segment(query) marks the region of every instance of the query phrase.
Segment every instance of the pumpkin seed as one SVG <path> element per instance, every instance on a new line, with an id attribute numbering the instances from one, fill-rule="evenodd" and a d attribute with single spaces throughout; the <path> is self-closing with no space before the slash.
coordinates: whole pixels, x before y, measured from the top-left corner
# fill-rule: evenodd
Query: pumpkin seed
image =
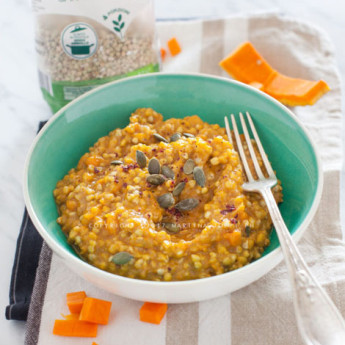
<path id="1" fill-rule="evenodd" d="M 170 139 L 170 142 L 174 142 L 180 139 L 181 138 L 181 134 L 177 132 L 178 133 L 173 134 Z"/>
<path id="2" fill-rule="evenodd" d="M 148 170 L 150 174 L 160 174 L 161 168 L 160 164 L 157 158 L 151 158 L 148 164 Z"/>
<path id="3" fill-rule="evenodd" d="M 126 252 L 119 252 L 113 256 L 111 260 L 114 264 L 121 265 L 123 265 L 127 263 L 131 260 L 133 259 L 133 257 L 130 253 Z"/>
<path id="4" fill-rule="evenodd" d="M 167 166 L 163 166 L 162 169 L 162 174 L 169 179 L 174 179 L 175 175 L 173 170 Z"/>
<path id="5" fill-rule="evenodd" d="M 169 142 L 167 139 L 157 133 L 154 133 L 153 136 L 159 141 L 161 141 L 167 143 Z"/>
<path id="6" fill-rule="evenodd" d="M 165 230 L 166 228 L 169 232 L 173 233 L 177 233 L 181 230 L 179 226 L 175 223 L 166 223 L 164 224 Z"/>
<path id="7" fill-rule="evenodd" d="M 175 197 L 180 195 L 186 184 L 185 182 L 179 182 L 181 183 L 177 184 L 172 193 Z"/>
<path id="8" fill-rule="evenodd" d="M 158 197 L 157 200 L 160 206 L 161 207 L 166 209 L 167 208 L 171 207 L 174 203 L 175 201 L 173 195 L 171 193 L 167 193 Z"/>
<path id="9" fill-rule="evenodd" d="M 196 137 L 192 134 L 188 133 L 183 133 L 183 137 L 184 136 L 188 138 L 194 138 Z"/>
<path id="10" fill-rule="evenodd" d="M 188 159 L 185 163 L 183 167 L 183 169 L 184 173 L 188 175 L 191 174 L 192 174 L 193 170 L 195 166 L 195 164 L 194 160 L 190 159 Z"/>
<path id="11" fill-rule="evenodd" d="M 204 187 L 206 182 L 206 178 L 203 169 L 200 167 L 195 167 L 193 170 L 193 174 L 194 178 L 198 185 L 201 185 L 199 186 Z"/>
<path id="12" fill-rule="evenodd" d="M 114 160 L 109 163 L 112 165 L 123 165 L 123 162 L 119 160 Z"/>
<path id="13" fill-rule="evenodd" d="M 147 159 L 145 155 L 142 151 L 138 150 L 136 152 L 136 160 L 140 168 L 142 168 L 142 169 L 146 167 Z"/>
<path id="14" fill-rule="evenodd" d="M 176 204 L 175 207 L 177 209 L 180 211 L 189 211 L 193 209 L 198 206 L 199 202 L 199 200 L 195 198 L 187 198 L 189 199 L 185 199 Z"/>
<path id="15" fill-rule="evenodd" d="M 147 182 L 153 185 L 157 185 L 156 186 L 163 184 L 166 180 L 166 177 L 164 175 L 160 174 L 153 174 L 148 176 L 147 175 L 146 181 L 147 179 Z"/>

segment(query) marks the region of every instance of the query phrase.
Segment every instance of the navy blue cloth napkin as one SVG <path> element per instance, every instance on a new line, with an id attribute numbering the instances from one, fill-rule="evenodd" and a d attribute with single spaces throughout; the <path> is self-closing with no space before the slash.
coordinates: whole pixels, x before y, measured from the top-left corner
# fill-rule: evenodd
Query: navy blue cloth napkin
<path id="1" fill-rule="evenodd" d="M 17 241 L 16 252 L 12 272 L 9 296 L 9 304 L 6 308 L 6 319 L 11 320 L 17 320 L 26 321 L 27 317 L 37 269 L 41 250 L 43 242 L 42 238 L 36 229 L 31 220 L 26 209 L 25 209 L 22 223 Z M 46 122 L 40 122 L 39 127 L 40 131 Z"/>

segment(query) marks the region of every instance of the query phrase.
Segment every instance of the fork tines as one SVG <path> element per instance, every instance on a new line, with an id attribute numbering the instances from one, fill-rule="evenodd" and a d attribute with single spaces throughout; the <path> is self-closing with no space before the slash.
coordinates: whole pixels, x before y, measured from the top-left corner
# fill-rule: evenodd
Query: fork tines
<path id="1" fill-rule="evenodd" d="M 249 167 L 249 166 L 240 136 L 237 124 L 236 123 L 235 116 L 231 113 L 231 121 L 235 139 L 239 155 L 249 182 L 256 181 Z M 245 119 L 242 113 L 239 113 L 240 120 L 244 136 L 254 168 L 259 180 L 265 179 L 265 177 L 260 166 L 255 152 L 253 147 Z M 261 156 L 265 167 L 268 174 L 270 178 L 275 178 L 275 175 L 270 163 L 268 160 L 260 140 L 249 112 L 246 112 L 246 116 L 256 143 Z M 229 124 L 227 116 L 225 117 L 225 125 L 228 138 L 232 144 L 232 138 Z"/>

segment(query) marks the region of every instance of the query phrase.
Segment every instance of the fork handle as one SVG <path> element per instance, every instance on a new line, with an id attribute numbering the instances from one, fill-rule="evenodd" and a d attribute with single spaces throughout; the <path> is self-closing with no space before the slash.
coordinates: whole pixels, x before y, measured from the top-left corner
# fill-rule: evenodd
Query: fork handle
<path id="1" fill-rule="evenodd" d="M 290 280 L 292 285 L 294 306 L 298 327 L 303 338 L 306 344 L 311 345 L 345 345 L 345 323 L 340 313 L 330 298 L 316 280 L 310 271 L 295 244 L 284 222 L 270 188 L 265 188 L 261 193 L 266 203 L 279 239 L 287 267 Z"/>

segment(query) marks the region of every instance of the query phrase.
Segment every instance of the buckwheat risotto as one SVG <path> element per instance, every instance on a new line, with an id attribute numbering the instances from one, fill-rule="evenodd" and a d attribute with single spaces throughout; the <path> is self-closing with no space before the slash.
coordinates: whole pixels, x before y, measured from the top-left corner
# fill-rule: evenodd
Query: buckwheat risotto
<path id="1" fill-rule="evenodd" d="M 220 274 L 239 268 L 260 257 L 268 244 L 272 223 L 264 202 L 258 194 L 245 193 L 242 188 L 243 174 L 238 155 L 226 138 L 225 129 L 204 122 L 196 115 L 179 119 L 173 118 L 163 121 L 162 115 L 149 108 L 138 109 L 131 115 L 129 125 L 123 129 L 116 129 L 107 136 L 100 138 L 94 146 L 82 156 L 76 168 L 72 169 L 57 185 L 54 194 L 60 216 L 57 221 L 80 257 L 98 268 L 127 277 L 163 281 L 196 279 Z M 277 203 L 282 201 L 281 187 L 279 183 L 273 190 Z"/>

